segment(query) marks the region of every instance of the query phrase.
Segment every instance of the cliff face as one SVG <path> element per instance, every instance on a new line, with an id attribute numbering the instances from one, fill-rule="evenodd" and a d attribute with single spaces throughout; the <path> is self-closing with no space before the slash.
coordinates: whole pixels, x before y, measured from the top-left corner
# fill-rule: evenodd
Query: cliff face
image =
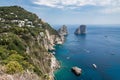
<path id="1" fill-rule="evenodd" d="M 64 36 L 68 35 L 67 26 L 63 25 L 58 31 L 59 35 Z"/>
<path id="2" fill-rule="evenodd" d="M 43 42 L 48 44 L 45 44 L 46 47 L 44 47 L 48 50 L 54 50 L 53 46 L 56 44 L 62 44 L 64 40 L 62 40 L 62 37 L 57 35 L 50 35 L 49 31 L 47 30 L 45 30 L 46 34 L 46 37 L 45 37 L 47 40 L 47 42 Z M 49 43 L 47 43 L 48 41 Z"/>
<path id="3" fill-rule="evenodd" d="M 79 25 L 81 26 L 77 28 L 75 32 L 75 34 L 86 34 L 86 25 Z"/>
<path id="4" fill-rule="evenodd" d="M 65 39 L 65 35 L 66 37 L 68 35 L 67 26 L 63 25 L 58 31 L 58 33 L 60 36 L 62 40 L 63 43 Z"/>
<path id="5" fill-rule="evenodd" d="M 55 49 L 52 47 L 56 44 L 61 44 L 64 42 L 64 38 L 57 33 L 57 31 L 52 28 L 49 24 L 44 22 L 40 19 L 34 14 L 27 11 L 20 7 L 16 6 L 13 6 L 9 7 L 0 7 L 0 67 L 0 80 L 53 80 L 53 71 L 58 67 L 59 67 L 58 63 L 55 57 L 47 51 Z"/>

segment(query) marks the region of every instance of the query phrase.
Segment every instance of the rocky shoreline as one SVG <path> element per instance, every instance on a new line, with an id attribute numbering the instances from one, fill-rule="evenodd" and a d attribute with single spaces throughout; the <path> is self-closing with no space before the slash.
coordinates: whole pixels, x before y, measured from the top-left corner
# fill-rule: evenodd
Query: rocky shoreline
<path id="1" fill-rule="evenodd" d="M 51 56 L 51 67 L 50 65 L 51 69 L 51 72 L 49 74 L 50 80 L 54 80 L 55 76 L 54 75 L 54 71 L 55 71 L 60 68 L 60 66 L 59 62 L 53 54 L 51 54 L 52 58 Z M 68 35 L 67 26 L 63 25 L 58 31 L 58 32 L 60 36 L 60 40 L 57 36 L 55 39 L 57 40 L 55 40 L 56 44 L 53 45 L 59 44 L 63 44 L 65 40 L 65 36 Z M 54 46 L 50 46 L 52 47 Z M 55 48 L 53 48 L 53 49 L 54 49 Z"/>
<path id="2" fill-rule="evenodd" d="M 60 68 L 60 64 L 59 63 L 55 57 L 56 56 L 52 55 L 51 60 L 51 67 L 50 65 L 51 69 L 51 70 L 50 74 L 49 72 L 50 80 L 54 80 L 55 76 L 54 75 L 54 71 L 55 71 Z"/>

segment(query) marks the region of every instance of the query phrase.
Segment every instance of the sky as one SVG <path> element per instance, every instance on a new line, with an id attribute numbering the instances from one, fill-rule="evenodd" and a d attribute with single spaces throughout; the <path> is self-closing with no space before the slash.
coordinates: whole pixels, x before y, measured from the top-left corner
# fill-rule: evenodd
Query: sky
<path id="1" fill-rule="evenodd" d="M 58 24 L 62 25 L 65 24 L 120 24 L 120 0 L 0 0 L 0 6 L 10 6 L 17 5 L 22 7 L 29 11 L 34 13 L 36 14 L 45 21 L 53 25 Z"/>

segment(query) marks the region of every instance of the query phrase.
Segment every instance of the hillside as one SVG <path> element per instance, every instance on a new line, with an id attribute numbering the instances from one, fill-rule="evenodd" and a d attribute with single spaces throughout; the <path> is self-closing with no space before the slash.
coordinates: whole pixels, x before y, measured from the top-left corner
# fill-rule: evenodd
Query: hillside
<path id="1" fill-rule="evenodd" d="M 2 79 L 5 80 L 22 80 L 20 79 L 29 80 L 53 80 L 53 72 L 58 66 L 57 62 L 55 58 L 49 51 L 55 49 L 52 47 L 56 44 L 61 44 L 63 43 L 63 39 L 59 36 L 57 31 L 55 30 L 47 23 L 38 18 L 38 16 L 32 13 L 27 11 L 20 7 L 16 6 L 11 6 L 7 7 L 0 7 L 0 80 Z M 53 63 L 56 63 L 56 65 L 51 64 Z"/>

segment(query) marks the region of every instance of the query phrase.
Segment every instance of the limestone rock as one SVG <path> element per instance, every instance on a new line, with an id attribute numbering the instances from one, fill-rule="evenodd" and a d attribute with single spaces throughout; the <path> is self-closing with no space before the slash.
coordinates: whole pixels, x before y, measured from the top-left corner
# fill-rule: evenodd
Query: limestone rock
<path id="1" fill-rule="evenodd" d="M 86 34 L 86 25 L 79 25 L 81 26 L 77 28 L 75 32 L 75 34 Z"/>
<path id="2" fill-rule="evenodd" d="M 74 66 L 76 67 L 72 67 L 72 69 L 71 69 L 74 74 L 78 76 L 82 73 L 82 69 L 78 67 Z"/>
<path id="3" fill-rule="evenodd" d="M 63 25 L 58 31 L 59 35 L 64 36 L 68 35 L 67 26 Z"/>

